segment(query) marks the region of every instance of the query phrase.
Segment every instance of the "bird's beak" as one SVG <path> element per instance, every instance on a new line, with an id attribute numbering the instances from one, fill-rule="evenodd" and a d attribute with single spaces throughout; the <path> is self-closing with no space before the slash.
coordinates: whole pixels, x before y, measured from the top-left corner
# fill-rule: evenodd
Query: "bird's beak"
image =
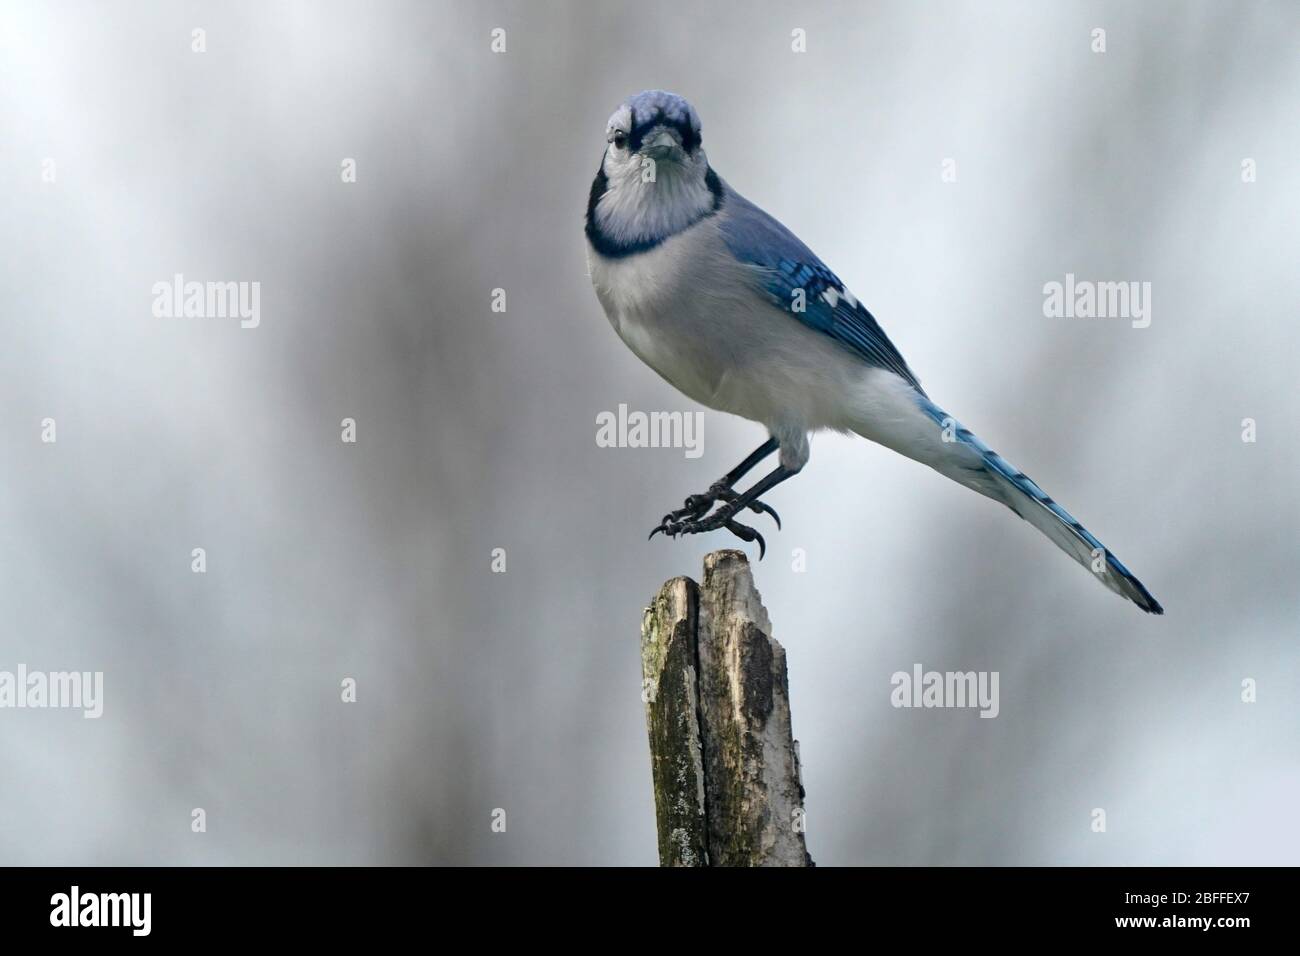
<path id="1" fill-rule="evenodd" d="M 658 159 L 664 159 L 672 157 L 683 152 L 676 136 L 671 131 L 660 129 L 653 132 L 643 140 L 639 153 Z"/>

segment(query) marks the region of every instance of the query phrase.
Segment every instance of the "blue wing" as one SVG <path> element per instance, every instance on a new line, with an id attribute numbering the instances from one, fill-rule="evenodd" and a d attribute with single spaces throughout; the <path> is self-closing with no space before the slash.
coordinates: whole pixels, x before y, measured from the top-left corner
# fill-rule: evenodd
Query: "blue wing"
<path id="1" fill-rule="evenodd" d="M 773 304 L 811 328 L 829 335 L 870 365 L 894 372 L 924 394 L 917 378 L 871 314 L 846 288 L 836 275 L 805 245 L 778 221 L 727 186 L 720 224 L 727 247 L 737 259 L 762 270 L 765 291 Z"/>

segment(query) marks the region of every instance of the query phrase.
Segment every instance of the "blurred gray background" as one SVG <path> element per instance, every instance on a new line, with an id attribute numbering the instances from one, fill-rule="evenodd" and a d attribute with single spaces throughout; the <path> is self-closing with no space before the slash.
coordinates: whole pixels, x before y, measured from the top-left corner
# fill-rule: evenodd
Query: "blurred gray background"
<path id="1" fill-rule="evenodd" d="M 695 410 L 624 348 L 605 321 L 586 276 L 582 215 L 610 111 L 629 93 L 655 86 L 685 94 L 703 115 L 705 148 L 720 175 L 798 232 L 871 308 L 932 394 L 1075 513 L 1139 575 L 1168 609 L 1153 619 L 1114 597 L 1008 511 L 864 440 L 819 435 L 806 472 L 770 496 L 786 522 L 755 575 L 788 656 L 795 732 L 803 748 L 810 851 L 820 864 L 1275 864 L 1300 862 L 1296 389 L 1300 10 L 1292 3 L 689 3 L 7 3 L 0 7 L 0 609 L 0 669 L 103 670 L 106 711 L 97 722 L 72 711 L 0 710 L 0 864 L 655 863 L 656 856 L 638 654 L 640 612 L 660 584 L 734 539 L 644 540 L 657 520 L 763 440 L 760 427 L 708 411 L 701 459 L 673 449 L 597 448 L 595 416 L 606 409 Z M 889 677 L 916 664 L 1000 672 L 1001 714 L 891 708 Z M 1153 322 L 1044 318 L 1042 286 L 1067 274 L 1153 283 Z M 151 286 L 179 272 L 191 279 L 261 282 L 261 324 L 153 317 Z M 358 420 L 358 443 L 340 442 L 342 418 Z M 190 572 L 192 548 L 207 549 L 208 573 Z M 492 28 L 506 29 L 507 53 L 489 52 Z M 1240 701 L 1242 679 L 1258 681 L 1258 703 Z M 343 158 L 357 159 L 357 183 L 340 182 Z M 343 678 L 357 679 L 357 703 L 340 702 Z M 491 573 L 491 549 L 506 549 L 507 573 Z M 39 441 L 45 417 L 57 420 L 57 444 Z M 507 312 L 491 312 L 491 289 L 507 289 Z M 207 833 L 190 832 L 194 807 L 207 810 Z M 1095 807 L 1107 810 L 1108 833 L 1091 832 Z M 807 53 L 790 51 L 792 29 L 806 30 Z M 1242 183 L 1242 159 L 1255 159 L 1259 181 Z M 1258 442 L 1241 441 L 1245 417 L 1258 421 Z M 206 53 L 191 52 L 192 29 L 206 29 Z"/>

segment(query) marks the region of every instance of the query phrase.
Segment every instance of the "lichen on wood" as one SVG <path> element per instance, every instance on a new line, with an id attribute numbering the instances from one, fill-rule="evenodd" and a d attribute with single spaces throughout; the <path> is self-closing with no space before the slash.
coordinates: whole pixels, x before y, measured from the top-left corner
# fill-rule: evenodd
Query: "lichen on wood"
<path id="1" fill-rule="evenodd" d="M 687 578 L 677 578 L 667 581 L 644 614 L 642 628 L 643 697 L 650 743 L 660 861 L 662 866 L 708 866 L 704 801 L 704 784 L 698 716 L 695 632 L 696 626 L 697 586 Z"/>

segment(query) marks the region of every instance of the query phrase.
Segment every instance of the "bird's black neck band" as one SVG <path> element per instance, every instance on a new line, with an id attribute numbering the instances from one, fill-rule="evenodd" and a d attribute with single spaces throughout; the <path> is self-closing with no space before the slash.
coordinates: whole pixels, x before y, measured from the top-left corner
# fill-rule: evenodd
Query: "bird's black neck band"
<path id="1" fill-rule="evenodd" d="M 608 258 L 622 258 L 648 251 L 662 244 L 670 235 L 626 241 L 611 237 L 598 223 L 596 217 L 596 208 L 600 198 L 608 191 L 608 180 L 603 168 L 603 161 L 592 184 L 586 214 L 585 232 L 593 248 L 600 254 Z M 682 228 L 687 228 L 716 213 L 722 207 L 724 192 L 720 179 L 710 166 L 706 174 L 705 182 L 713 200 L 710 206 Z"/>

